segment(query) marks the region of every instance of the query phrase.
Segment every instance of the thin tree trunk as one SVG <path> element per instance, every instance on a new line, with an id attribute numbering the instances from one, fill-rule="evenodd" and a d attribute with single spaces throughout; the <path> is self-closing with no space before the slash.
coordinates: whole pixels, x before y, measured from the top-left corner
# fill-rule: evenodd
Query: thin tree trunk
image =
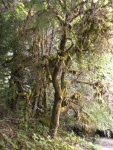
<path id="1" fill-rule="evenodd" d="M 57 131 L 59 126 L 59 120 L 61 107 L 62 99 L 62 91 L 59 85 L 58 78 L 58 76 L 62 66 L 62 62 L 61 61 L 59 65 L 55 67 L 52 79 L 53 86 L 55 91 L 54 98 L 54 105 L 53 107 L 51 120 L 50 127 L 50 134 L 52 138 L 53 136 L 53 138 L 57 135 Z"/>
<path id="2" fill-rule="evenodd" d="M 54 105 L 53 107 L 51 120 L 50 127 L 50 134 L 52 138 L 53 136 L 53 138 L 57 135 L 57 131 L 59 126 L 59 122 L 61 107 L 62 102 L 63 98 L 63 94 L 62 87 L 60 86 L 63 86 L 59 84 L 59 78 L 58 80 L 59 75 L 62 70 L 62 67 L 64 60 L 57 58 L 57 62 L 53 73 L 52 80 L 53 86 L 55 91 L 54 98 Z M 66 41 L 66 31 L 64 28 L 64 34 L 63 32 L 62 39 L 60 45 L 61 54 L 60 52 L 59 55 L 60 56 L 64 56 L 64 53 Z"/>
<path id="3" fill-rule="evenodd" d="M 55 95 L 55 99 L 53 108 L 51 120 L 50 129 L 50 134 L 52 138 L 53 136 L 53 138 L 57 135 L 57 131 L 59 126 L 59 121 L 61 106 L 62 100 L 61 99 L 58 95 L 58 93 L 55 93 L 54 97 Z"/>

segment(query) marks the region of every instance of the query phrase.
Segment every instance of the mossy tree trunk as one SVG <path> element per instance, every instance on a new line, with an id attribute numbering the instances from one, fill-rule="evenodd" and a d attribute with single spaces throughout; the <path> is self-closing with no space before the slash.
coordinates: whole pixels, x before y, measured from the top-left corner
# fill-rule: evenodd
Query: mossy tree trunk
<path id="1" fill-rule="evenodd" d="M 51 120 L 50 127 L 50 134 L 52 138 L 53 136 L 53 138 L 57 135 L 57 131 L 59 126 L 59 122 L 61 107 L 63 98 L 62 83 L 60 83 L 62 79 L 61 80 L 62 76 L 62 71 L 63 65 L 65 61 L 65 56 L 64 58 L 65 53 L 64 53 L 66 41 L 66 33 L 64 29 L 64 32 L 62 36 L 62 39 L 60 45 L 60 51 L 59 56 L 55 59 L 57 60 L 56 63 L 53 73 L 52 78 L 52 82 L 54 89 L 55 93 L 54 94 L 54 103 L 53 107 Z"/>
<path id="2" fill-rule="evenodd" d="M 13 111 L 15 111 L 17 107 L 17 103 L 19 100 L 20 99 L 24 99 L 24 96 L 23 91 L 24 93 L 23 86 L 23 77 L 22 73 L 23 69 L 24 65 L 23 67 L 22 61 L 20 64 L 18 63 L 20 58 L 19 59 L 19 55 L 18 53 L 14 53 L 13 59 L 11 60 L 13 60 L 11 70 L 11 76 L 9 82 L 9 86 L 11 90 L 10 89 L 9 97 L 9 101 L 8 101 L 10 109 Z"/>
<path id="3" fill-rule="evenodd" d="M 62 91 L 59 84 L 58 79 L 58 75 L 59 75 L 62 64 L 59 64 L 61 65 L 55 67 L 53 74 L 52 81 L 55 92 L 54 95 L 54 103 L 53 107 L 51 120 L 50 127 L 50 133 L 51 137 L 52 137 L 54 138 L 57 134 L 57 132 L 59 124 L 59 120 L 61 107 L 62 101 Z"/>

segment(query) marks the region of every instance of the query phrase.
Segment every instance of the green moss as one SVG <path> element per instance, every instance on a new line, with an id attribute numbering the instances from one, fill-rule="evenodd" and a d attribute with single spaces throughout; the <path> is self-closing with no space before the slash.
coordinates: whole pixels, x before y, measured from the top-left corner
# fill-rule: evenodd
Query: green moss
<path id="1" fill-rule="evenodd" d="M 48 127 L 50 126 L 50 118 L 43 118 L 39 120 L 41 121 L 40 122 L 44 125 Z"/>

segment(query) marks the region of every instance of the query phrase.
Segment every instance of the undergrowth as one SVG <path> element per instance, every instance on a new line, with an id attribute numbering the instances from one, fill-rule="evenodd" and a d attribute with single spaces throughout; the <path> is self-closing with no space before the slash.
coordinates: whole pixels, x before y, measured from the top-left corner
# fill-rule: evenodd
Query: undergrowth
<path id="1" fill-rule="evenodd" d="M 55 139 L 51 139 L 51 138 L 48 134 L 49 129 L 41 124 L 42 123 L 33 122 L 33 121 L 29 123 L 23 123 L 25 122 L 20 123 L 19 126 L 14 127 L 12 124 L 11 126 L 8 122 L 8 129 L 6 125 L 6 128 L 4 123 L 3 127 L 1 124 L 4 122 L 1 122 L 0 127 L 0 150 L 100 150 L 100 147 L 97 145 L 95 145 L 90 142 L 85 141 L 85 139 L 78 137 L 72 132 L 69 132 L 71 133 L 65 131 L 59 130 L 59 134 L 58 135 Z"/>

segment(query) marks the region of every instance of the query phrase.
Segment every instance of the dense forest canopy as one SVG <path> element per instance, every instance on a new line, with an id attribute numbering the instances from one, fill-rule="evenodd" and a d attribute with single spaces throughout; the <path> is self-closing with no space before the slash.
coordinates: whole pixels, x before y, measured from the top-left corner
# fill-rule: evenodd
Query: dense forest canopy
<path id="1" fill-rule="evenodd" d="M 113 58 L 112 54 L 113 52 L 113 28 L 113 4 L 112 0 L 32 0 L 2 0 L 0 3 L 0 76 L 0 114 L 1 118 L 8 116 L 16 117 L 22 119 L 24 119 L 27 124 L 31 118 L 38 119 L 43 118 L 45 124 L 49 126 L 49 134 L 54 138 L 57 134 L 59 123 L 62 126 L 66 124 L 69 126 L 81 125 L 84 129 L 84 134 L 89 134 L 90 130 L 112 128 L 113 118 L 112 110 L 113 96 L 113 68 L 112 70 Z"/>

